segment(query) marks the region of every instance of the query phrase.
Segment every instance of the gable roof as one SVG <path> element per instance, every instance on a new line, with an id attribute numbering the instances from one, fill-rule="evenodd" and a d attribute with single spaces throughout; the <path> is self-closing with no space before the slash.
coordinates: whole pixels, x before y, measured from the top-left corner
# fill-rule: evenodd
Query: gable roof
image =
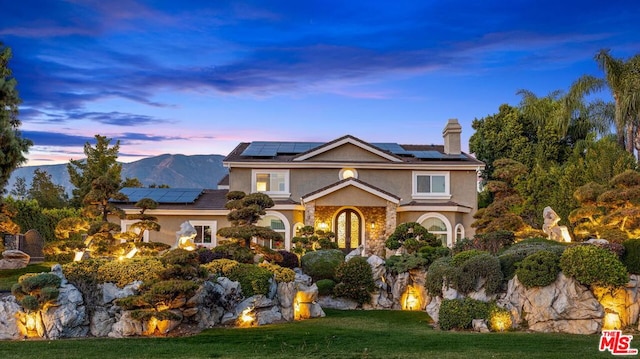
<path id="1" fill-rule="evenodd" d="M 293 158 L 292 161 L 303 161 L 346 144 L 352 144 L 374 154 L 393 162 L 404 162 L 398 156 L 388 151 L 383 150 L 372 144 L 363 141 L 351 135 L 347 135 L 313 148 Z"/>
<path id="2" fill-rule="evenodd" d="M 306 160 L 345 144 L 351 144 L 397 164 L 416 164 L 437 163 L 464 164 L 484 167 L 484 163 L 469 155 L 464 153 L 457 155 L 449 155 L 444 153 L 444 145 L 412 144 L 402 144 L 387 142 L 369 143 L 351 135 L 347 135 L 328 142 L 305 142 L 259 141 L 241 143 L 224 158 L 223 163 L 259 162 L 264 163 L 302 163 Z"/>
<path id="3" fill-rule="evenodd" d="M 302 201 L 312 201 L 347 187 L 351 186 L 355 187 L 391 202 L 398 204 L 400 203 L 401 198 L 393 194 L 355 178 L 347 178 L 302 196 Z"/>

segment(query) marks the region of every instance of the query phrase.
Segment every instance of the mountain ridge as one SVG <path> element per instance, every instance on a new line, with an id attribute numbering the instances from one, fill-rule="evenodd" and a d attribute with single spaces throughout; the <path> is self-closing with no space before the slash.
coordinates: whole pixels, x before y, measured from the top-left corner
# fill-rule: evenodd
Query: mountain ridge
<path id="1" fill-rule="evenodd" d="M 146 187 L 153 185 L 167 185 L 173 188 L 193 188 L 216 189 L 219 181 L 229 172 L 222 164 L 223 155 L 193 155 L 171 154 L 162 154 L 157 156 L 149 157 L 128 163 L 122 163 L 122 170 L 121 175 L 122 179 L 129 178 L 137 178 Z M 27 189 L 30 188 L 33 174 L 37 168 L 44 171 L 51 175 L 51 179 L 54 184 L 63 186 L 69 195 L 74 187 L 70 182 L 66 163 L 63 164 L 30 166 L 20 167 L 13 172 L 5 189 L 8 194 L 13 188 L 18 177 L 25 177 Z"/>

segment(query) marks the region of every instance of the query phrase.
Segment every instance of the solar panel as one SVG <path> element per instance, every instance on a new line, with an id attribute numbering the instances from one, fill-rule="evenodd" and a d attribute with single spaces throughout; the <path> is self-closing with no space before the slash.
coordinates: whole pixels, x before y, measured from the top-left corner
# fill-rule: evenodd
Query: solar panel
<path id="1" fill-rule="evenodd" d="M 371 144 L 379 148 L 390 152 L 397 155 L 409 155 L 413 154 L 411 152 L 404 149 L 403 147 L 396 143 L 373 143 Z"/>
<path id="2" fill-rule="evenodd" d="M 299 154 L 307 151 L 322 144 L 317 142 L 273 142 L 257 141 L 249 144 L 249 146 L 242 152 L 241 156 L 260 157 L 272 157 L 281 154 Z"/>
<path id="3" fill-rule="evenodd" d="M 123 189 L 120 191 L 128 197 L 128 201 L 117 201 L 120 202 L 129 202 L 134 203 L 144 198 L 149 198 L 159 203 L 193 203 L 201 195 L 203 191 L 202 189 L 187 188 L 138 188 L 128 187 Z"/>

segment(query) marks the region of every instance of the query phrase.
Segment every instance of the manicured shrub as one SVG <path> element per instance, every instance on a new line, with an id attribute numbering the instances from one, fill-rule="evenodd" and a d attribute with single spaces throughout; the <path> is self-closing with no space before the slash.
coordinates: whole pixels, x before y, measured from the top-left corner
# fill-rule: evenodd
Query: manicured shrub
<path id="1" fill-rule="evenodd" d="M 508 254 L 503 254 L 498 257 L 503 275 L 504 280 L 511 280 L 515 275 L 517 267 L 517 264 L 525 258 L 523 254 L 510 253 Z"/>
<path id="2" fill-rule="evenodd" d="M 560 271 L 559 262 L 559 258 L 557 254 L 550 251 L 542 250 L 528 256 L 518 263 L 516 273 L 520 282 L 527 288 L 536 287 L 543 287 L 549 285 L 555 281 Z"/>
<path id="3" fill-rule="evenodd" d="M 488 319 L 489 317 L 490 304 L 467 297 L 463 299 L 446 299 L 442 301 L 439 313 L 439 325 L 441 330 L 462 329 L 467 329 L 471 328 L 473 318 L 474 319 Z"/>
<path id="4" fill-rule="evenodd" d="M 434 246 L 438 246 L 442 244 L 434 235 L 428 232 L 428 230 L 418 223 L 414 222 L 408 222 L 398 225 L 394 232 L 385 242 L 386 247 L 393 250 L 400 248 L 402 245 L 410 253 L 414 253 L 420 248 L 426 245 Z"/>
<path id="5" fill-rule="evenodd" d="M 45 261 L 49 262 L 66 263 L 73 261 L 74 255 L 75 257 L 75 252 L 80 250 L 85 247 L 84 241 L 80 240 L 55 240 L 57 241 L 45 242 L 43 250 Z"/>
<path id="6" fill-rule="evenodd" d="M 375 288 L 371 266 L 367 262 L 366 258 L 357 256 L 352 258 L 348 261 L 342 263 L 336 268 L 335 275 L 337 283 L 334 289 L 334 294 L 339 297 L 345 297 L 353 300 L 361 304 L 370 302 L 371 298 L 370 294 Z"/>
<path id="7" fill-rule="evenodd" d="M 316 284 L 318 288 L 318 294 L 321 295 L 332 295 L 334 290 L 334 288 L 336 285 L 335 281 L 334 281 L 330 279 L 323 279 L 318 281 L 317 280 Z"/>
<path id="8" fill-rule="evenodd" d="M 464 251 L 454 255 L 451 262 L 451 265 L 458 267 L 459 267 L 465 262 L 469 259 L 473 257 L 478 255 L 487 254 L 487 252 L 485 251 L 481 251 L 476 249 L 472 249 L 470 250 Z"/>
<path id="9" fill-rule="evenodd" d="M 275 279 L 277 283 L 284 282 L 291 282 L 295 280 L 295 273 L 292 269 L 288 268 L 282 267 L 276 264 L 271 264 L 267 262 L 259 263 L 259 266 L 268 270 L 273 274 Z"/>
<path id="10" fill-rule="evenodd" d="M 391 256 L 385 260 L 385 264 L 386 268 L 393 273 L 397 274 L 400 273 L 407 272 L 412 269 L 420 268 L 424 268 L 428 266 L 429 262 L 428 260 L 417 254 L 403 254 L 401 255 L 397 255 Z"/>
<path id="11" fill-rule="evenodd" d="M 154 258 L 145 258 L 143 259 L 129 259 L 109 261 L 104 262 L 97 268 L 96 279 L 100 282 L 110 282 L 120 287 L 122 287 L 135 281 L 153 280 L 158 278 L 160 273 L 166 269 L 159 260 Z"/>
<path id="12" fill-rule="evenodd" d="M 451 251 L 449 248 L 441 246 L 434 247 L 430 246 L 425 246 L 420 248 L 418 252 L 420 256 L 426 260 L 427 262 L 426 266 L 430 265 L 434 261 L 439 258 L 451 255 Z"/>
<path id="13" fill-rule="evenodd" d="M 198 262 L 201 264 L 206 264 L 216 259 L 220 259 L 224 257 L 222 253 L 220 252 L 215 252 L 213 251 L 209 248 L 202 247 L 197 250 L 198 258 Z"/>
<path id="14" fill-rule="evenodd" d="M 640 274 L 640 239 L 630 239 L 622 243 L 625 249 L 624 255 L 622 257 L 622 261 L 631 275 L 632 274 Z"/>
<path id="15" fill-rule="evenodd" d="M 299 267 L 300 267 L 300 262 L 298 256 L 294 253 L 288 252 L 290 251 L 280 250 L 279 252 L 282 257 L 282 260 L 276 263 L 281 266 L 292 269 Z"/>
<path id="16" fill-rule="evenodd" d="M 484 279 L 483 287 L 486 293 L 490 295 L 498 292 L 500 288 L 503 278 L 499 260 L 493 255 L 485 253 L 480 253 L 469 258 L 459 266 L 459 271 L 456 271 L 451 283 L 455 289 L 462 293 L 469 293 L 478 290 L 481 279 Z"/>
<path id="17" fill-rule="evenodd" d="M 185 249 L 178 248 L 172 250 L 168 252 L 160 258 L 163 264 L 168 265 L 190 265 L 195 266 L 199 265 L 198 256 L 197 252 L 185 250 Z"/>
<path id="18" fill-rule="evenodd" d="M 77 286 L 84 286 L 83 284 L 94 285 L 98 283 L 98 272 L 100 267 L 109 261 L 102 259 L 90 259 L 81 261 L 65 263 L 62 266 L 63 273 L 68 281 Z"/>
<path id="19" fill-rule="evenodd" d="M 452 248 L 452 253 L 455 254 L 465 251 L 473 249 L 475 249 L 473 240 L 468 238 L 463 238 L 463 239 L 456 241 Z"/>
<path id="20" fill-rule="evenodd" d="M 558 242 L 548 240 L 545 238 L 529 238 L 513 245 L 501 253 L 498 257 L 500 261 L 503 274 L 506 280 L 512 279 L 515 274 L 517 268 L 517 264 L 530 255 L 543 250 L 549 251 L 555 254 L 559 257 L 567 247 L 566 245 Z"/>
<path id="21" fill-rule="evenodd" d="M 301 257 L 301 266 L 304 273 L 312 277 L 315 282 L 321 279 L 335 279 L 335 273 L 337 266 L 344 262 L 345 255 L 342 251 L 333 249 L 327 250 L 310 251 Z"/>
<path id="22" fill-rule="evenodd" d="M 452 268 L 451 263 L 452 257 L 444 257 L 435 260 L 429 267 L 427 272 L 425 284 L 426 289 L 430 296 L 442 296 L 442 290 L 444 282 L 447 277 L 451 276 L 452 272 Z"/>
<path id="23" fill-rule="evenodd" d="M 581 283 L 588 286 L 593 285 L 608 287 L 620 287 L 627 283 L 628 279 L 627 269 L 617 257 L 616 255 L 609 251 L 592 245 L 576 245 L 566 249 L 560 259 L 560 267 L 565 275 L 573 277 Z"/>
<path id="24" fill-rule="evenodd" d="M 511 231 L 501 230 L 478 235 L 474 236 L 474 248 L 485 251 L 487 251 L 492 254 L 496 254 L 502 249 L 512 245 L 515 241 L 515 234 Z"/>
<path id="25" fill-rule="evenodd" d="M 229 242 L 224 244 L 216 246 L 212 250 L 217 253 L 220 253 L 224 258 L 231 259 L 235 260 L 241 263 L 253 263 L 255 253 L 250 249 L 241 245 L 240 243 L 236 242 Z"/>
<path id="26" fill-rule="evenodd" d="M 250 297 L 254 295 L 260 294 L 264 295 L 268 294 L 273 274 L 268 270 L 252 264 L 240 263 L 237 265 L 232 267 L 225 276 L 234 281 L 238 281 L 241 286 L 243 295 L 246 297 Z"/>
<path id="27" fill-rule="evenodd" d="M 61 282 L 61 278 L 52 273 L 29 273 L 19 277 L 18 282 L 12 286 L 11 291 L 23 308 L 28 311 L 34 311 L 42 309 L 45 304 L 50 303 L 56 300 L 59 294 L 59 289 Z"/>
<path id="28" fill-rule="evenodd" d="M 217 259 L 210 262 L 203 266 L 208 270 L 210 274 L 218 276 L 226 276 L 234 266 L 236 266 L 240 263 L 234 260 L 225 258 L 221 259 Z"/>

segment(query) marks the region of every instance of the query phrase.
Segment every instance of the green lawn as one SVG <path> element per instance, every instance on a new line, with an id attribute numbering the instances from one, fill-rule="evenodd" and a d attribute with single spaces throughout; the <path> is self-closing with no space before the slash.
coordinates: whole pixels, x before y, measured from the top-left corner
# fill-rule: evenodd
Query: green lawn
<path id="1" fill-rule="evenodd" d="M 8 341 L 0 342 L 0 358 L 165 358 L 445 358 L 563 358 L 611 358 L 612 354 L 598 352 L 599 335 L 536 334 L 520 332 L 483 334 L 470 332 L 444 332 L 432 329 L 428 315 L 423 312 L 383 311 L 346 311 L 326 310 L 327 317 L 289 323 L 250 328 L 221 328 L 211 329 L 194 336 L 174 338 L 85 339 Z M 638 344 L 632 342 L 632 347 L 637 348 Z"/>

